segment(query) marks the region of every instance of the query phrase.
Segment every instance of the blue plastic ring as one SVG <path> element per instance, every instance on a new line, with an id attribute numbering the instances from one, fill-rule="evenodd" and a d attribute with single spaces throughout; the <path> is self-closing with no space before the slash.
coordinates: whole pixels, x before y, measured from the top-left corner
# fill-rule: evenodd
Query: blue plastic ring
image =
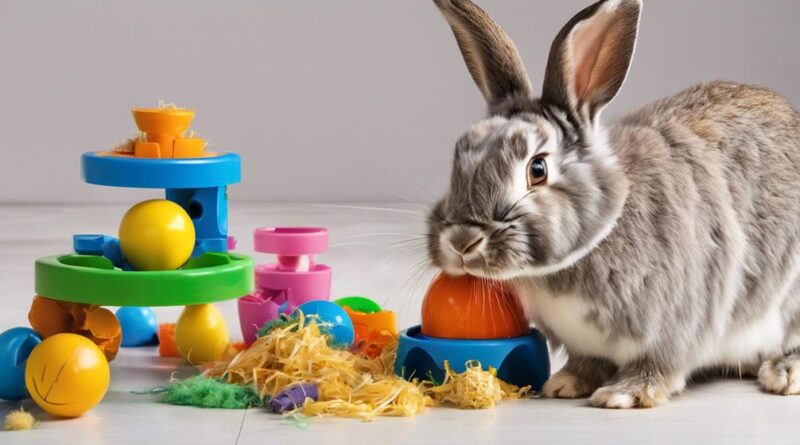
<path id="1" fill-rule="evenodd" d="M 237 154 L 228 153 L 217 156 L 201 158 L 159 159 L 136 158 L 123 156 L 105 155 L 93 151 L 82 154 L 81 164 L 82 178 L 86 183 L 99 185 L 135 188 L 175 189 L 216 187 L 241 182 L 241 159 Z"/>

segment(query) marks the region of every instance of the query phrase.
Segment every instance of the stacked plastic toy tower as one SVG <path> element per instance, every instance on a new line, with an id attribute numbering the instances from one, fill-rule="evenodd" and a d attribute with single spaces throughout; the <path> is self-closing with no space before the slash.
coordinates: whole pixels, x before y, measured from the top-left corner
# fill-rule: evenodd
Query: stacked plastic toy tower
<path id="1" fill-rule="evenodd" d="M 235 153 L 206 152 L 204 141 L 187 132 L 195 114 L 191 110 L 169 107 L 152 109 L 133 109 L 132 114 L 141 134 L 114 150 L 83 153 L 81 165 L 83 181 L 95 185 L 143 189 L 163 189 L 165 198 L 145 201 L 134 206 L 123 216 L 118 237 L 106 235 L 74 235 L 74 252 L 37 259 L 35 267 L 35 290 L 39 296 L 60 302 L 105 306 L 156 306 L 199 305 L 238 298 L 252 291 L 253 262 L 249 257 L 229 252 L 234 243 L 228 234 L 227 186 L 240 182 L 241 160 Z"/>
<path id="2" fill-rule="evenodd" d="M 273 254 L 277 255 L 277 263 L 258 265 L 255 270 L 255 282 L 256 292 L 238 300 L 239 319 L 244 340 L 248 345 L 255 340 L 259 329 L 266 323 L 277 318 L 282 314 L 289 314 L 305 303 L 316 300 L 328 300 L 330 295 L 331 281 L 331 267 L 316 262 L 316 255 L 325 252 L 328 247 L 328 231 L 322 228 L 285 227 L 283 228 L 263 228 L 255 230 L 254 239 L 254 248 L 256 252 Z"/>

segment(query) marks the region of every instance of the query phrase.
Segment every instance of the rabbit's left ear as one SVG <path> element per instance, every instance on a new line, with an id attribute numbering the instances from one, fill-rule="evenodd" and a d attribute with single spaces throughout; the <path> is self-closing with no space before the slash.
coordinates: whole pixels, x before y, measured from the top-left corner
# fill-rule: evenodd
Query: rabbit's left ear
<path id="1" fill-rule="evenodd" d="M 451 27 L 469 71 L 484 97 L 490 109 L 508 97 L 515 95 L 530 97 L 532 89 L 522 60 L 515 45 L 501 27 L 496 23 L 480 8 L 469 0 L 433 0 Z"/>
<path id="2" fill-rule="evenodd" d="M 581 11 L 564 26 L 553 42 L 549 56 L 542 97 L 543 101 L 558 105 L 584 125 L 593 125 L 601 110 L 617 95 L 627 75 L 635 47 L 642 4 L 640 0 L 602 0 Z"/>

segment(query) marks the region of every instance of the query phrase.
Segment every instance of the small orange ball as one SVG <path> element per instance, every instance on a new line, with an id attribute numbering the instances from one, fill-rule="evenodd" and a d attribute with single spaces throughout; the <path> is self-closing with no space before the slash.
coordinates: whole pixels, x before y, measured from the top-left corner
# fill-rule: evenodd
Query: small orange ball
<path id="1" fill-rule="evenodd" d="M 442 273 L 432 282 L 423 301 L 422 310 L 422 334 L 432 337 L 458 339 L 489 339 L 512 338 L 526 335 L 529 330 L 529 323 L 519 299 L 506 288 L 502 283 L 474 277 L 469 275 L 453 276 Z"/>

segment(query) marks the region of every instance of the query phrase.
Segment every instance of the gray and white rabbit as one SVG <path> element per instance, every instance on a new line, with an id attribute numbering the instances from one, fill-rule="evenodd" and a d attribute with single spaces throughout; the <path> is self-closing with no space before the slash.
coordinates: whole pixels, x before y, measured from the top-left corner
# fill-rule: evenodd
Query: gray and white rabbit
<path id="1" fill-rule="evenodd" d="M 632 60 L 642 4 L 639 0 L 602 0 L 586 8 L 567 23 L 552 44 L 541 97 L 536 99 L 517 49 L 501 28 L 469 0 L 434 0 L 452 29 L 472 77 L 488 103 L 489 118 L 478 123 L 457 141 L 450 190 L 430 213 L 428 242 L 431 261 L 446 272 L 507 280 L 528 304 L 533 321 L 555 342 L 564 346 L 569 357 L 564 368 L 552 376 L 543 389 L 546 396 L 565 398 L 589 397 L 593 406 L 613 408 L 653 407 L 684 389 L 687 379 L 700 372 L 720 371 L 756 376 L 765 390 L 778 394 L 800 394 L 800 245 L 800 116 L 783 97 L 763 88 L 722 82 L 705 83 L 651 104 L 607 127 L 600 123 L 600 113 L 621 89 Z"/>

